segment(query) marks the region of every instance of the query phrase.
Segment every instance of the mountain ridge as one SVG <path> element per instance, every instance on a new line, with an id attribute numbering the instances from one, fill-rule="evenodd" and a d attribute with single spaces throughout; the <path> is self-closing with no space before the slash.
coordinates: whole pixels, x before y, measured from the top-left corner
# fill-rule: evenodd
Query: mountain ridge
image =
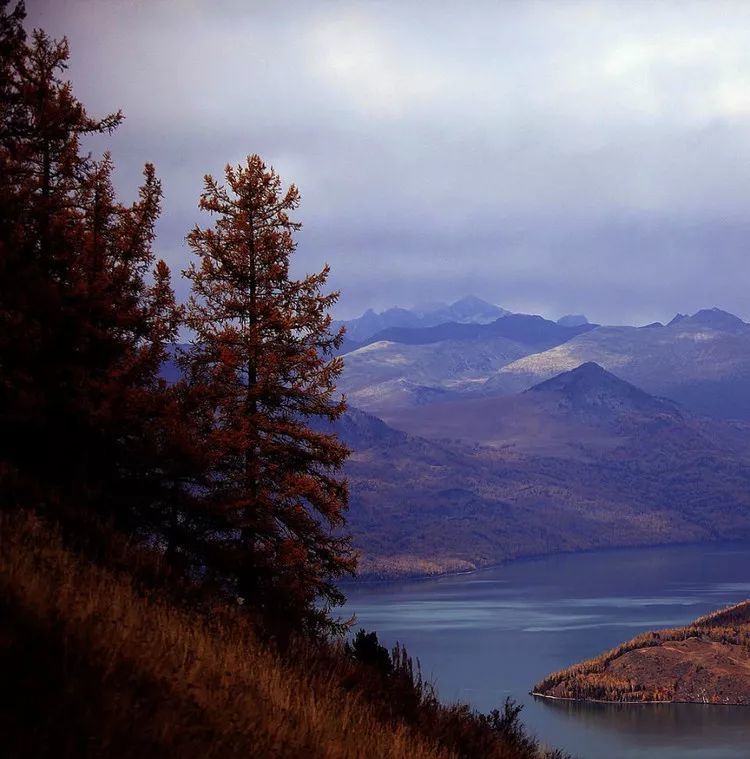
<path id="1" fill-rule="evenodd" d="M 489 323 L 483 324 L 448 322 L 423 328 L 393 327 L 376 333 L 362 343 L 361 348 L 373 342 L 385 341 L 416 345 L 432 344 L 446 340 L 459 340 L 463 341 L 495 337 L 500 337 L 540 349 L 559 344 L 598 326 L 588 323 L 572 326 L 566 326 L 537 315 L 517 314 L 508 314 Z"/>
<path id="2" fill-rule="evenodd" d="M 587 362 L 595 362 L 619 377 L 654 395 L 667 397 L 698 413 L 719 418 L 750 419 L 750 326 L 739 318 L 718 309 L 704 309 L 692 315 L 673 320 L 667 325 L 648 328 L 601 326 L 574 337 L 565 343 L 521 358 L 502 367 L 484 383 L 481 391 L 489 395 L 517 393 L 556 375 Z"/>
<path id="3" fill-rule="evenodd" d="M 429 438 L 461 441 L 466 444 L 478 444 L 526 455 L 564 457 L 585 460 L 621 445 L 624 439 L 647 428 L 666 430 L 680 428 L 682 437 L 698 435 L 700 420 L 671 400 L 651 395 L 590 362 L 563 373 L 516 395 L 470 396 L 455 394 L 433 405 L 389 409 L 381 416 L 387 423 L 410 434 Z"/>
<path id="4" fill-rule="evenodd" d="M 466 295 L 450 304 L 436 304 L 425 309 L 393 307 L 378 313 L 371 308 L 366 310 L 361 316 L 347 320 L 338 320 L 333 323 L 334 329 L 342 326 L 346 327 L 347 337 L 351 344 L 360 344 L 369 339 L 375 334 L 389 328 L 397 328 L 401 327 L 418 328 L 430 327 L 449 322 L 462 323 L 488 323 L 509 313 L 507 310 L 472 295 Z"/>
<path id="5" fill-rule="evenodd" d="M 355 405 L 376 413 L 445 399 L 447 394 L 456 395 L 480 391 L 482 385 L 502 367 L 551 345 L 557 345 L 587 331 L 595 329 L 594 325 L 564 327 L 538 316 L 512 314 L 502 317 L 489 324 L 483 325 L 449 323 L 429 328 L 414 329 L 400 328 L 378 333 L 368 342 L 344 355 L 344 368 L 338 386 Z"/>

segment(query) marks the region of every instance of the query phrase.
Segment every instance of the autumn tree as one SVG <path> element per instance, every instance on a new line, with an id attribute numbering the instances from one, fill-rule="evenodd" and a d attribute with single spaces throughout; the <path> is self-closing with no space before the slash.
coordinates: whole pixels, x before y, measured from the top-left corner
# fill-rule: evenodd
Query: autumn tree
<path id="1" fill-rule="evenodd" d="M 202 504 L 212 530 L 204 549 L 207 563 L 230 578 L 244 602 L 280 627 L 317 629 L 329 622 L 328 609 L 344 600 L 334 584 L 335 578 L 353 571 L 354 561 L 348 539 L 340 534 L 347 502 L 347 484 L 338 473 L 349 452 L 328 426 L 345 411 L 344 399 L 336 394 L 335 382 L 342 368 L 342 359 L 333 355 L 343 338 L 343 330 L 332 330 L 329 311 L 339 293 L 323 294 L 329 268 L 297 280 L 290 277 L 290 258 L 296 249 L 293 234 L 301 226 L 289 216 L 299 205 L 299 193 L 293 185 L 283 192 L 279 176 L 254 154 L 241 165 L 225 169 L 226 185 L 207 175 L 199 207 L 217 218 L 209 228 L 195 227 L 187 241 L 199 260 L 184 273 L 193 283 L 186 321 L 195 338 L 183 360 L 187 380 L 203 393 L 203 420 L 210 422 L 205 444 L 210 456 L 210 475 Z"/>
<path id="2" fill-rule="evenodd" d="M 113 164 L 108 154 L 97 162 L 81 148 L 82 137 L 112 132 L 123 118 L 119 111 L 99 120 L 91 118 L 63 78 L 69 54 L 66 40 L 56 41 L 37 29 L 28 40 L 23 28 L 23 5 L 9 12 L 7 0 L 0 0 L 0 319 L 0 472 L 4 502 L 53 508 L 65 503 L 80 509 L 96 507 L 130 528 L 134 526 L 133 511 L 141 508 L 158 481 L 158 461 L 150 455 L 158 446 L 154 433 L 163 388 L 157 376 L 168 341 L 174 339 L 178 314 L 166 265 L 156 261 L 151 248 L 162 192 L 152 166 L 146 166 L 138 199 L 131 206 L 118 202 L 112 184 Z"/>

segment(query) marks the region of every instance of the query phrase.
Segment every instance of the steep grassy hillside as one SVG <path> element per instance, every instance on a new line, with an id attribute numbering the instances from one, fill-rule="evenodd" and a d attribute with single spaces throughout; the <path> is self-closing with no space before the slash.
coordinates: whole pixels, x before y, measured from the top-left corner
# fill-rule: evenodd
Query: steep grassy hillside
<path id="1" fill-rule="evenodd" d="M 688 702 L 750 705 L 750 600 L 700 618 L 685 627 L 645 633 L 604 654 L 551 675 L 535 686 L 534 693 L 541 696 L 566 699 L 626 702 Z"/>
<path id="2" fill-rule="evenodd" d="M 407 656 L 395 657 L 393 671 L 380 672 L 354 658 L 351 650 L 338 645 L 295 647 L 283 657 L 259 642 L 246 615 L 224 605 L 200 606 L 161 582 L 158 567 L 150 555 L 113 541 L 106 552 L 107 569 L 71 550 L 43 520 L 28 514 L 0 517 L 0 666 L 5 707 L 0 712 L 3 756 L 11 758 L 150 757 L 380 757 L 432 759 L 454 757 L 538 757 L 544 755 L 518 724 L 512 709 L 487 718 L 461 706 L 443 707 L 413 671 Z"/>

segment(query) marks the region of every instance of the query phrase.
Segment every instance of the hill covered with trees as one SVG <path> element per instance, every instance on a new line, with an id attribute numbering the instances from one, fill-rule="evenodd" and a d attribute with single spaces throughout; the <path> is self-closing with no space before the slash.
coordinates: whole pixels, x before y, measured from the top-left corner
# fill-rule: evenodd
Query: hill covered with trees
<path id="1" fill-rule="evenodd" d="M 704 616 L 684 627 L 644 633 L 608 652 L 549 676 L 534 687 L 534 695 L 552 698 L 620 702 L 684 702 L 743 705 L 750 705 L 750 600 Z"/>

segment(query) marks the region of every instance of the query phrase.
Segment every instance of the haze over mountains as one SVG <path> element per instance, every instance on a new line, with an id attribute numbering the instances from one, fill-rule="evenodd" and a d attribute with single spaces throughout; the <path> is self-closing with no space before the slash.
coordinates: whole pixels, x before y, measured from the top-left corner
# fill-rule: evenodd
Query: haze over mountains
<path id="1" fill-rule="evenodd" d="M 352 496 L 348 524 L 361 554 L 360 574 L 381 576 L 416 575 L 475 568 L 515 557 L 601 547 L 750 538 L 750 324 L 716 308 L 645 327 L 593 325 L 579 314 L 553 321 L 535 315 L 513 314 L 470 298 L 446 307 L 466 320 L 431 324 L 444 310 L 413 313 L 401 308 L 359 322 L 361 344 L 344 353 L 345 368 L 337 387 L 346 393 L 351 408 L 334 429 L 354 451 L 346 466 Z M 169 363 L 164 376 L 177 369 Z"/>
<path id="2" fill-rule="evenodd" d="M 750 350 L 750 325 L 723 311 L 712 309 L 647 327 L 604 327 L 572 315 L 555 322 L 536 316 L 506 313 L 491 322 L 450 322 L 429 326 L 393 325 L 364 339 L 364 344 L 346 354 L 341 386 L 353 407 L 337 428 L 354 452 L 347 466 L 352 496 L 349 524 L 363 553 L 362 572 L 388 576 L 471 568 L 518 556 L 608 546 L 727 539 L 750 535 Z"/>
<path id="3" fill-rule="evenodd" d="M 395 410 L 383 416 L 395 427 L 424 437 L 461 441 L 539 455 L 587 458 L 622 444 L 625 437 L 634 430 L 644 429 L 650 425 L 664 428 L 670 425 L 679 427 L 684 436 L 688 428 L 687 413 L 671 401 L 652 396 L 621 380 L 594 363 L 587 363 L 516 395 L 508 396 L 474 396 L 419 408 Z"/>
<path id="4" fill-rule="evenodd" d="M 426 307 L 409 309 L 394 307 L 378 314 L 370 308 L 361 316 L 352 320 L 335 322 L 335 327 L 345 323 L 347 329 L 347 338 L 354 343 L 363 342 L 378 332 L 393 327 L 429 327 L 448 322 L 485 324 L 505 315 L 509 312 L 474 296 L 466 296 L 450 304 L 435 304 Z"/>
<path id="5" fill-rule="evenodd" d="M 750 326 L 738 318 L 718 309 L 706 309 L 687 317 L 682 316 L 666 326 L 632 327 L 600 327 L 546 351 L 524 357 L 501 368 L 483 387 L 483 392 L 517 392 L 543 380 L 588 361 L 594 361 L 623 378 L 650 392 L 669 397 L 703 414 L 723 418 L 750 418 Z"/>
<path id="6" fill-rule="evenodd" d="M 474 392 L 500 369 L 519 358 L 554 347 L 594 327 L 582 317 L 574 317 L 578 322 L 574 326 L 562 325 L 533 315 L 513 314 L 474 298 L 464 298 L 448 308 L 466 315 L 473 312 L 474 321 L 450 321 L 422 327 L 407 326 L 414 315 L 401 309 L 393 309 L 390 313 L 394 323 L 389 327 L 362 338 L 362 342 L 356 347 L 349 344 L 346 356 L 344 373 L 340 379 L 339 388 L 346 393 L 352 404 L 374 412 L 441 401 L 462 392 Z M 360 320 L 355 320 L 353 332 L 364 335 Z M 496 312 L 502 313 L 491 321 L 478 320 Z M 431 312 L 431 318 L 446 312 L 443 310 Z M 411 315 L 396 323 L 395 316 Z M 346 323 L 348 336 L 351 323 Z M 469 302 L 474 308 L 465 307 Z"/>
<path id="7" fill-rule="evenodd" d="M 750 419 L 750 325 L 733 315 L 715 308 L 702 310 L 690 316 L 679 315 L 667 325 L 657 324 L 644 327 L 591 325 L 582 317 L 564 317 L 557 323 L 533 315 L 507 314 L 487 324 L 450 322 L 429 327 L 393 326 L 364 338 L 364 344 L 348 350 L 340 386 L 353 404 L 376 413 L 445 400 L 449 396 L 473 394 L 498 395 L 514 394 L 586 362 L 594 362 L 650 393 L 671 398 L 700 413 L 718 418 Z"/>
<path id="8" fill-rule="evenodd" d="M 750 436 L 746 426 L 698 418 L 667 400 L 652 397 L 594 365 L 586 365 L 518 396 L 474 399 L 412 410 L 394 421 L 401 431 L 355 409 L 338 424 L 339 432 L 354 452 L 346 468 L 351 488 L 350 527 L 363 554 L 361 573 L 387 576 L 467 569 L 521 556 L 598 547 L 699 541 L 750 536 Z"/>

